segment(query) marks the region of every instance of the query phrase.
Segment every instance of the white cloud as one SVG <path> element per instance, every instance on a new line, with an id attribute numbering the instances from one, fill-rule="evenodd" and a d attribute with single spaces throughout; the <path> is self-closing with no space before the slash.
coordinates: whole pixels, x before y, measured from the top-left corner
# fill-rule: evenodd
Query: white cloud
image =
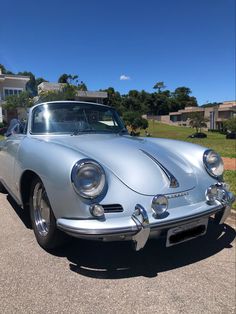
<path id="1" fill-rule="evenodd" d="M 123 74 L 120 76 L 120 80 L 129 80 L 132 79 L 128 76 Z"/>

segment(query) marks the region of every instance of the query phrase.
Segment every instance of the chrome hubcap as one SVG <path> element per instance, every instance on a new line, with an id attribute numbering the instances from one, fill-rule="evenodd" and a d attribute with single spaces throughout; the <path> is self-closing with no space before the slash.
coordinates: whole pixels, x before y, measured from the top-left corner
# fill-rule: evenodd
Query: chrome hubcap
<path id="1" fill-rule="evenodd" d="M 45 189 L 42 183 L 37 183 L 35 186 L 33 193 L 33 207 L 34 219 L 36 227 L 38 231 L 41 236 L 45 236 L 48 234 L 50 225 L 50 208 Z"/>

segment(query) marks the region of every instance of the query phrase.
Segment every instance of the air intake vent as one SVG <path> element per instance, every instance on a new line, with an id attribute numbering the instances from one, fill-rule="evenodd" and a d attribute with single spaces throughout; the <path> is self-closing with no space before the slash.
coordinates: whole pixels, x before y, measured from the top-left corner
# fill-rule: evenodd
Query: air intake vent
<path id="1" fill-rule="evenodd" d="M 123 207 L 119 204 L 112 204 L 104 205 L 102 204 L 103 209 L 104 207 L 104 212 L 107 213 L 123 212 Z"/>

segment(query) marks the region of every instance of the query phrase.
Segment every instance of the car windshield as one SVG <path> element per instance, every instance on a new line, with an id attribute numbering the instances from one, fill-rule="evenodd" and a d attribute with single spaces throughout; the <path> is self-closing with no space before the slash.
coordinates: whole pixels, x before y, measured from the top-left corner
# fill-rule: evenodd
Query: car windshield
<path id="1" fill-rule="evenodd" d="M 63 103 L 51 103 L 39 105 L 33 110 L 32 115 L 31 134 L 69 133 L 73 135 L 83 133 L 117 133 L 122 132 L 125 128 L 123 123 L 116 111 L 112 108 L 100 105 L 85 103 L 74 103 L 67 102 Z"/>

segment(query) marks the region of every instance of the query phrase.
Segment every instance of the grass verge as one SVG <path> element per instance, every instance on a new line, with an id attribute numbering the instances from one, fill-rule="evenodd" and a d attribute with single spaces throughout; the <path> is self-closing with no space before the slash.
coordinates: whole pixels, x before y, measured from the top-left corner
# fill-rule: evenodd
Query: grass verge
<path id="1" fill-rule="evenodd" d="M 219 153 L 223 157 L 236 158 L 236 141 L 232 139 L 226 139 L 224 134 L 222 134 L 204 131 L 207 135 L 207 138 L 200 139 L 194 138 L 188 138 L 189 135 L 196 133 L 194 129 L 186 127 L 179 127 L 151 121 L 149 121 L 149 125 L 148 132 L 154 137 L 166 138 L 180 140 L 197 144 L 213 149 Z M 144 135 L 144 132 L 141 133 Z"/>
<path id="2" fill-rule="evenodd" d="M 225 182 L 229 184 L 230 186 L 230 190 L 235 196 L 236 194 L 236 171 L 232 171 L 226 170 L 224 173 L 224 178 Z M 236 210 L 236 202 L 234 202 L 232 208 L 233 208 L 235 212 Z"/>

